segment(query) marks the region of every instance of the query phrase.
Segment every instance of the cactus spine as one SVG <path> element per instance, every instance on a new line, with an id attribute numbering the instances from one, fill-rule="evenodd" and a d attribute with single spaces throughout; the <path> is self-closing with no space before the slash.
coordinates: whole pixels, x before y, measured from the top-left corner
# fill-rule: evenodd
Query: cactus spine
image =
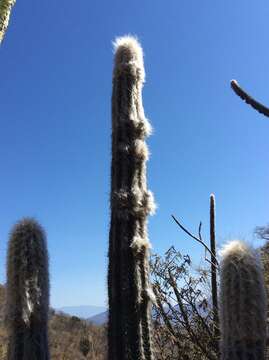
<path id="1" fill-rule="evenodd" d="M 259 360 L 265 360 L 266 326 L 266 296 L 262 268 L 260 261 L 255 251 L 242 242 L 238 241 L 234 241 L 225 246 L 222 252 L 221 273 L 221 284 L 220 288 L 221 294 L 220 320 L 221 330 L 221 359 L 224 360 Z"/>
<path id="2" fill-rule="evenodd" d="M 16 1 L 17 0 L 0 0 L 0 45 L 3 39 L 9 23 L 9 21 L 11 10 Z"/>
<path id="3" fill-rule="evenodd" d="M 43 229 L 35 220 L 26 218 L 16 224 L 12 230 L 9 241 L 7 264 L 7 310 L 6 319 L 9 337 L 8 352 L 8 360 L 49 360 L 47 325 L 48 323 L 49 298 L 49 289 L 48 258 L 45 235 Z"/>
<path id="4" fill-rule="evenodd" d="M 152 360 L 153 356 L 151 340 L 151 310 L 150 301 L 151 293 L 149 279 L 149 268 L 148 259 L 150 246 L 147 233 L 147 215 L 154 212 L 154 201 L 151 192 L 147 190 L 146 171 L 146 162 L 148 158 L 148 150 L 144 140 L 150 133 L 151 128 L 144 114 L 142 103 L 142 88 L 144 80 L 144 72 L 142 48 L 135 38 L 129 37 L 124 37 L 116 40 L 115 47 L 115 57 L 113 77 L 112 112 L 112 156 L 111 179 L 111 220 L 110 229 L 108 283 L 109 303 L 109 315 L 108 334 L 109 360 Z"/>

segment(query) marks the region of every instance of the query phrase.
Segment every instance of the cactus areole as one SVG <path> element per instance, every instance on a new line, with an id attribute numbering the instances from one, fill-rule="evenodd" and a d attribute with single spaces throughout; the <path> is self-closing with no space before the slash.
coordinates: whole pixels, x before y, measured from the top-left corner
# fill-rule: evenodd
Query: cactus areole
<path id="1" fill-rule="evenodd" d="M 144 114 L 141 95 L 144 78 L 143 54 L 140 45 L 134 37 L 124 37 L 116 40 L 115 45 L 115 57 L 113 77 L 112 112 L 112 155 L 111 178 L 111 222 L 110 227 L 109 250 L 108 286 L 109 302 L 109 315 L 108 334 L 109 360 L 153 360 L 153 355 L 151 337 L 151 290 L 149 280 L 149 265 L 148 261 L 150 245 L 147 232 L 147 216 L 154 211 L 154 201 L 151 192 L 147 190 L 146 169 L 146 162 L 148 158 L 148 150 L 144 139 L 150 134 L 151 128 Z"/>

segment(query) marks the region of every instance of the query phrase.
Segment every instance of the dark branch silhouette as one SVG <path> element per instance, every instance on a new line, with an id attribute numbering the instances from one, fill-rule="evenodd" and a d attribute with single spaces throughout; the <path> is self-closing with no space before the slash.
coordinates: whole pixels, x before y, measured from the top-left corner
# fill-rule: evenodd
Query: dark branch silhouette
<path id="1" fill-rule="evenodd" d="M 210 249 L 205 243 L 202 238 L 201 233 L 201 228 L 202 224 L 200 221 L 198 233 L 199 234 L 198 237 L 193 234 L 182 225 L 174 215 L 171 215 L 173 219 L 176 223 L 185 233 L 198 242 L 205 248 L 205 250 L 209 252 L 212 258 L 214 259 L 215 265 L 218 268 L 219 265 L 215 255 L 214 255 Z M 205 258 L 205 260 L 212 264 L 212 263 L 209 259 Z"/>
<path id="2" fill-rule="evenodd" d="M 269 108 L 268 108 L 253 98 L 241 88 L 236 80 L 231 80 L 231 86 L 234 92 L 244 101 L 260 113 L 267 117 L 269 117 Z"/>

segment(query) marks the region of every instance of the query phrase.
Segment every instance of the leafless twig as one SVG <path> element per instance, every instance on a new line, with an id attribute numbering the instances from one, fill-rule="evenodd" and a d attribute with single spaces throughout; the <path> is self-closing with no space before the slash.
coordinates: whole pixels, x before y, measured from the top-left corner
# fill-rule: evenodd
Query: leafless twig
<path id="1" fill-rule="evenodd" d="M 201 233 L 201 228 L 202 224 L 200 221 L 198 233 L 198 237 L 193 234 L 188 230 L 178 221 L 174 215 L 171 215 L 173 219 L 180 228 L 187 234 L 192 238 L 201 244 L 210 254 L 214 259 L 218 268 L 219 265 L 218 262 L 215 256 L 210 249 L 205 243 L 202 238 Z M 211 263 L 211 261 L 207 259 L 205 260 Z"/>

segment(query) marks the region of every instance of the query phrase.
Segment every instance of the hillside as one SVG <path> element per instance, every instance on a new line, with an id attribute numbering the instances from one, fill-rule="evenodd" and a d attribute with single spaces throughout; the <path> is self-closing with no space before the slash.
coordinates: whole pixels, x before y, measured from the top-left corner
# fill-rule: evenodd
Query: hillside
<path id="1" fill-rule="evenodd" d="M 75 316 L 69 316 L 61 314 L 57 314 L 54 310 L 51 310 L 49 324 L 49 336 L 50 342 L 51 360 L 105 360 L 106 346 L 106 331 L 104 326 L 97 326 L 88 323 Z M 4 322 L 5 287 L 0 284 L 0 359 L 5 359 L 7 347 L 7 334 Z M 87 356 L 82 355 L 83 345 L 85 350 L 85 339 L 89 349 Z M 84 343 L 80 341 L 84 339 Z"/>
<path id="2" fill-rule="evenodd" d="M 100 306 L 82 305 L 80 306 L 67 306 L 56 309 L 55 308 L 56 312 L 60 312 L 71 316 L 76 316 L 82 319 L 87 319 L 95 316 L 107 310 L 105 309 L 107 308 Z"/>
<path id="3" fill-rule="evenodd" d="M 87 321 L 95 325 L 103 325 L 107 323 L 108 319 L 108 311 L 104 311 L 104 312 L 98 314 L 87 319 Z"/>

